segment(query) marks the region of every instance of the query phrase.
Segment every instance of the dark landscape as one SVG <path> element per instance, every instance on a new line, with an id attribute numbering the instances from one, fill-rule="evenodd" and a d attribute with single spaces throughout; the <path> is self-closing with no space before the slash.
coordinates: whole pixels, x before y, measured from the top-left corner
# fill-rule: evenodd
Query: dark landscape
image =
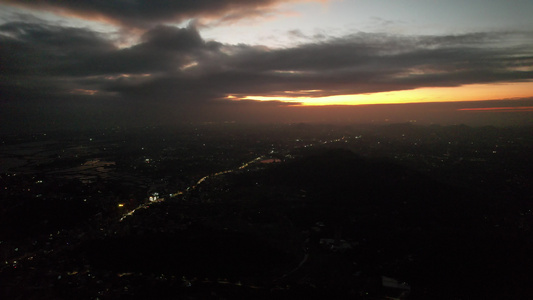
<path id="1" fill-rule="evenodd" d="M 302 123 L 279 125 L 198 124 L 174 128 L 139 128 L 9 135 L 2 136 L 1 213 L 1 299 L 199 299 L 270 298 L 405 299 L 527 299 L 533 297 L 532 279 L 533 221 L 533 140 L 531 127 L 483 127 L 398 124 L 386 125 L 323 125 Z"/>

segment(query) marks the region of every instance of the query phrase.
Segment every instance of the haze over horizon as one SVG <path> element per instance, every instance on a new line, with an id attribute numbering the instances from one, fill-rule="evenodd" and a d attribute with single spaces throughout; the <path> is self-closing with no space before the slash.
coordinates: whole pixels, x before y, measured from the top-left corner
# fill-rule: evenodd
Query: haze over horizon
<path id="1" fill-rule="evenodd" d="M 0 132 L 29 131 L 48 129 L 173 124 L 184 122 L 408 122 L 486 125 L 512 125 L 531 124 L 533 117 L 533 21 L 529 15 L 533 8 L 533 2 L 523 0 L 422 2 L 413 0 L 395 1 L 282 1 L 275 0 L 129 1 L 29 1 L 0 0 Z"/>

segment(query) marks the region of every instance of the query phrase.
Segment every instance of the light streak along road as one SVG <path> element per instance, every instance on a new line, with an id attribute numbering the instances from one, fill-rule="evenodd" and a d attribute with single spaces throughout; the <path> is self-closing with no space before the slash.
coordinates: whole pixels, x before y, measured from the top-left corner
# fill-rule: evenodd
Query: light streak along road
<path id="1" fill-rule="evenodd" d="M 199 179 L 196 184 L 186 188 L 184 193 L 182 190 L 172 194 L 172 198 L 182 195 L 186 192 L 189 192 L 194 190 L 201 184 L 207 180 L 207 179 L 234 172 L 238 170 L 242 170 L 246 168 L 252 164 L 261 160 L 266 156 L 263 155 L 258 157 L 257 157 L 252 160 L 247 162 L 236 168 L 218 172 L 205 176 Z M 120 223 L 129 216 L 133 215 L 137 211 L 141 209 L 147 209 L 153 203 L 164 202 L 166 198 L 158 198 L 158 199 L 141 204 L 135 208 L 123 214 L 119 220 Z"/>
<path id="2" fill-rule="evenodd" d="M 265 155 L 261 155 L 247 162 L 236 168 L 218 172 L 205 176 L 201 178 L 197 181 L 195 185 L 190 186 L 185 189 L 185 192 L 181 191 L 172 194 L 171 198 L 173 198 L 182 195 L 186 192 L 189 192 L 194 190 L 201 184 L 208 179 L 222 175 L 234 172 L 238 170 L 242 170 L 248 167 L 252 164 L 265 159 Z M 137 210 L 141 209 L 145 209 L 149 208 L 150 204 L 160 202 L 164 202 L 165 200 L 164 198 L 160 198 L 153 201 L 147 202 L 140 205 L 134 209 L 122 215 L 119 221 L 120 223 L 129 216 L 133 215 Z M 317 142 L 320 144 L 325 144 L 337 142 L 346 141 L 346 137 L 342 136 L 344 137 L 340 138 Z M 309 147 L 313 147 L 315 144 L 312 143 L 301 146 L 305 148 Z"/>

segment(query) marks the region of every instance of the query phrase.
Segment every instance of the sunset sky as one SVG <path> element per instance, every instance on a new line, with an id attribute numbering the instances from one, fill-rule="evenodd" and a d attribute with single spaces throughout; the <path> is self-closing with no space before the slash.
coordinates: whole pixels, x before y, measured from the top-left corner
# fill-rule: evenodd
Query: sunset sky
<path id="1" fill-rule="evenodd" d="M 382 114 L 374 118 L 390 118 L 402 122 L 406 119 L 393 114 L 399 103 L 463 103 L 451 109 L 460 114 L 471 113 L 474 119 L 481 112 L 514 112 L 526 120 L 532 116 L 533 96 L 533 0 L 447 0 L 378 0 L 374 1 L 340 0 L 281 1 L 271 0 L 221 0 L 173 1 L 168 0 L 72 1 L 47 0 L 23 1 L 0 0 L 0 116 L 6 132 L 15 127 L 37 128 L 51 124 L 57 127 L 82 126 L 89 123 L 105 126 L 130 123 L 148 124 L 156 120 L 212 121 L 253 120 L 282 122 L 339 120 L 334 111 L 342 111 L 342 121 L 364 121 L 359 111 L 352 120 L 348 111 L 356 111 L 354 106 L 380 104 Z M 485 106 L 512 108 L 479 110 Z M 420 107 L 411 106 L 415 112 L 424 114 Z M 319 117 L 321 108 L 328 117 Z M 503 100 L 498 102 L 480 102 L 486 100 Z"/>

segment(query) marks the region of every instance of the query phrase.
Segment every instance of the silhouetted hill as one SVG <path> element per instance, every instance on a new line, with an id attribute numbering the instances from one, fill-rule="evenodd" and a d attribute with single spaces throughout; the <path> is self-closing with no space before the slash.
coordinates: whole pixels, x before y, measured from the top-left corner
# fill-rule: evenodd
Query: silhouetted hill
<path id="1" fill-rule="evenodd" d="M 436 219 L 441 218 L 469 218 L 468 213 L 473 206 L 472 199 L 467 199 L 463 190 L 435 180 L 418 172 L 388 161 L 363 158 L 347 150 L 335 149 L 317 152 L 296 160 L 268 169 L 253 180 L 264 180 L 266 185 L 277 186 L 283 186 L 305 190 L 308 194 L 307 199 L 311 202 L 315 201 L 331 209 L 347 212 L 355 211 L 363 208 L 375 210 L 381 214 L 394 213 L 401 211 L 412 218 L 427 218 L 431 216 Z M 462 209 L 457 211 L 457 205 L 462 205 Z"/>
<path id="2" fill-rule="evenodd" d="M 351 197 L 379 199 L 390 195 L 390 201 L 404 200 L 414 196 L 419 197 L 441 195 L 447 191 L 442 185 L 414 171 L 390 162 L 364 159 L 350 151 L 341 149 L 334 149 L 311 155 L 282 165 L 267 172 L 268 181 L 273 184 L 292 185 L 311 190 L 325 195 L 329 194 L 345 201 Z"/>
<path id="3" fill-rule="evenodd" d="M 489 190 L 482 191 L 476 188 L 458 187 L 386 160 L 363 158 L 349 151 L 338 149 L 315 151 L 293 161 L 277 165 L 259 172 L 243 174 L 238 181 L 260 186 L 259 191 L 279 190 L 286 194 L 300 195 L 299 200 L 295 202 L 294 197 L 274 196 L 270 200 L 258 202 L 258 209 L 284 212 L 297 227 L 313 226 L 318 220 L 327 224 L 320 237 L 332 237 L 340 232 L 343 238 L 366 242 L 358 247 L 354 259 L 365 272 L 380 274 L 396 274 L 422 289 L 413 292 L 413 299 L 439 298 L 459 293 L 473 298 L 482 297 L 496 299 L 505 295 L 525 295 L 532 292 L 524 288 L 525 269 L 516 267 L 522 263 L 532 267 L 531 259 L 526 261 L 524 249 L 533 249 L 533 244 L 526 238 L 531 235 L 526 231 L 518 233 L 511 229 L 514 224 L 504 228 L 494 221 L 502 217 L 496 207 L 503 207 L 502 199 Z M 520 286 L 522 290 L 515 290 L 513 286 Z M 456 290 L 448 291 L 451 285 Z M 514 269 L 516 275 L 510 275 Z"/>

